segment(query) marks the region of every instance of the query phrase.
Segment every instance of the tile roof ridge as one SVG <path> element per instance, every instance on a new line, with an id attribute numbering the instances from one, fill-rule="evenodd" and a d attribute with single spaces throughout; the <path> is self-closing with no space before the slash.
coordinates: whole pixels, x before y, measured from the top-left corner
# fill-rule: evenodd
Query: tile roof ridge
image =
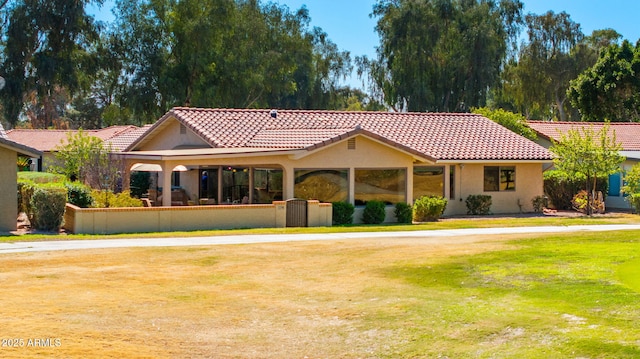
<path id="1" fill-rule="evenodd" d="M 269 112 L 273 110 L 290 113 L 327 113 L 350 114 L 374 114 L 383 115 L 406 116 L 408 115 L 417 116 L 433 115 L 438 116 L 450 116 L 473 117 L 485 117 L 480 114 L 461 112 L 421 112 L 411 111 L 407 112 L 385 111 L 352 111 L 329 109 L 296 109 L 274 108 L 253 108 L 249 109 L 235 108 L 218 108 L 196 107 L 191 107 L 177 106 L 168 111 L 195 111 L 216 112 L 220 111 L 229 112 Z"/>

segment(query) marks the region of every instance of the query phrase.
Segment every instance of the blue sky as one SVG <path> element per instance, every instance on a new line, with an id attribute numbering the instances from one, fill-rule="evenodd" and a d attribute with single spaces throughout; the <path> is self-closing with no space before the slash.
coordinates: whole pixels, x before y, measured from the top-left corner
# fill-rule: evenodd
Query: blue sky
<path id="1" fill-rule="evenodd" d="M 378 36 L 375 30 L 376 20 L 368 17 L 376 0 L 274 0 L 274 2 L 287 6 L 294 11 L 305 5 L 309 11 L 312 26 L 317 26 L 323 29 L 332 41 L 337 44 L 340 49 L 349 51 L 353 57 L 364 55 L 375 57 L 375 49 L 378 44 Z M 637 22 L 640 14 L 640 0 L 524 0 L 525 8 L 525 13 L 542 14 L 549 10 L 556 12 L 566 11 L 570 15 L 572 20 L 580 24 L 584 33 L 588 35 L 595 29 L 613 28 L 633 43 L 640 39 L 640 27 Z M 113 0 L 107 0 L 101 10 L 94 10 L 98 18 L 113 19 L 109 8 L 113 5 Z M 350 78 L 347 83 L 353 86 L 360 87 L 360 82 Z"/>

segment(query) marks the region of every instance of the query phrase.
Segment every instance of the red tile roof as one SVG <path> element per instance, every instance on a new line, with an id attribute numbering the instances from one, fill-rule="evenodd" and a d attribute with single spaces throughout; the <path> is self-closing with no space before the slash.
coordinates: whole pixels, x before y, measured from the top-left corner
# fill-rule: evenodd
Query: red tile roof
<path id="1" fill-rule="evenodd" d="M 592 128 L 595 133 L 599 132 L 603 127 L 605 123 L 587 122 L 560 122 L 538 121 L 528 121 L 529 126 L 541 136 L 551 140 L 558 141 L 570 130 L 586 128 Z M 610 123 L 610 132 L 615 134 L 617 142 L 621 144 L 623 150 L 630 151 L 640 151 L 640 123 L 626 123 Z"/>
<path id="2" fill-rule="evenodd" d="M 130 145 L 146 132 L 153 125 L 147 125 L 140 127 L 130 126 L 125 130 L 119 132 L 112 136 L 108 138 L 104 139 L 105 145 L 111 145 L 111 150 L 118 152 L 123 151 Z"/>
<path id="3" fill-rule="evenodd" d="M 66 142 L 69 134 L 77 133 L 79 130 L 56 130 L 34 129 L 13 129 L 6 131 L 7 138 L 17 143 L 34 148 L 40 151 L 47 152 L 55 151 L 55 148 Z M 85 133 L 99 138 L 104 141 L 116 139 L 120 135 L 124 135 L 139 128 L 135 126 L 113 126 L 98 130 L 84 130 Z M 136 139 L 132 139 L 123 146 L 120 147 L 123 149 Z"/>
<path id="4" fill-rule="evenodd" d="M 270 110 L 175 108 L 167 113 L 147 132 L 147 136 L 153 136 L 154 130 L 170 118 L 175 118 L 200 136 L 214 148 L 230 148 L 247 147 L 256 148 L 311 149 L 339 138 L 344 138 L 359 132 L 427 158 L 439 160 L 549 160 L 553 157 L 545 148 L 512 132 L 482 116 L 474 114 L 444 113 L 345 112 L 341 111 L 279 110 L 274 118 Z M 145 141 L 144 136 L 127 149 L 132 150 Z"/>

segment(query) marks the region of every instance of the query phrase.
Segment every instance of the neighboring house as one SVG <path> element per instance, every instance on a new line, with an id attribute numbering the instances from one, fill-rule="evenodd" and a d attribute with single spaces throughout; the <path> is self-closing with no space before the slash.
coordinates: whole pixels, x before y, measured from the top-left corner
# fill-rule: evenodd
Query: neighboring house
<path id="1" fill-rule="evenodd" d="M 623 184 L 623 173 L 639 162 L 640 162 L 640 123 L 609 123 L 609 129 L 610 133 L 615 134 L 616 139 L 622 148 L 620 154 L 626 157 L 625 161 L 622 165 L 622 172 L 609 176 L 609 187 L 605 203 L 606 207 L 613 208 L 630 209 L 630 205 L 621 191 Z M 582 122 L 559 122 L 537 121 L 528 121 L 529 126 L 536 131 L 539 137 L 537 142 L 548 149 L 552 145 L 553 141 L 559 142 L 562 136 L 571 130 L 578 130 L 584 128 L 592 128 L 595 133 L 599 132 L 605 124 L 604 123 Z"/>
<path id="2" fill-rule="evenodd" d="M 55 152 L 58 147 L 66 143 L 69 135 L 79 132 L 78 130 L 55 130 L 33 129 L 13 129 L 7 131 L 7 138 L 15 142 L 34 148 L 43 153 L 41 157 L 32 159 L 32 171 L 45 171 L 50 164 L 55 163 Z M 94 136 L 113 146 L 114 151 L 119 151 L 125 148 L 150 127 L 148 126 L 143 127 L 129 126 L 112 126 L 98 130 L 83 130 L 83 132 L 89 135 Z"/>
<path id="3" fill-rule="evenodd" d="M 2 135 L 4 131 L 0 125 L 0 232 L 16 231 L 18 210 L 17 205 L 17 163 L 18 155 L 22 155 L 32 157 L 40 157 L 41 153 L 33 148 L 22 145 L 9 140 Z"/>
<path id="4" fill-rule="evenodd" d="M 393 203 L 411 202 L 424 195 L 438 195 L 450 199 L 445 214 L 466 214 L 465 198 L 470 195 L 487 194 L 492 196 L 492 213 L 513 213 L 532 210 L 531 199 L 543 193 L 542 167 L 551 163 L 552 156 L 547 149 L 514 133 L 482 116 L 473 114 L 358 112 L 289 110 L 260 110 L 173 108 L 122 153 L 130 168 L 146 164 L 162 169 L 158 181 L 159 186 L 182 192 L 192 203 L 209 204 L 227 203 L 250 204 L 297 198 L 316 199 L 325 202 L 345 201 L 356 205 L 356 222 L 360 217 L 363 205 L 369 200 L 380 200 L 389 203 L 387 219 L 393 221 Z M 157 201 L 166 206 L 172 205 L 172 196 L 165 196 Z"/>

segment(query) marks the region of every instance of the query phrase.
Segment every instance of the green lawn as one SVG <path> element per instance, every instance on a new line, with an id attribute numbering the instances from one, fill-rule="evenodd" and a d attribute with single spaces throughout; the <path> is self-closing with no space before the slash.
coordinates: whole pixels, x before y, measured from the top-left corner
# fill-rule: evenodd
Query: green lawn
<path id="1" fill-rule="evenodd" d="M 406 282 L 401 301 L 397 305 L 378 310 L 376 321 L 381 322 L 384 317 L 392 330 L 399 332 L 406 341 L 385 357 L 519 358 L 640 358 L 640 231 L 622 231 L 613 233 L 562 235 L 516 241 L 512 249 L 473 255 L 398 264 L 383 269 L 383 275 Z"/>

